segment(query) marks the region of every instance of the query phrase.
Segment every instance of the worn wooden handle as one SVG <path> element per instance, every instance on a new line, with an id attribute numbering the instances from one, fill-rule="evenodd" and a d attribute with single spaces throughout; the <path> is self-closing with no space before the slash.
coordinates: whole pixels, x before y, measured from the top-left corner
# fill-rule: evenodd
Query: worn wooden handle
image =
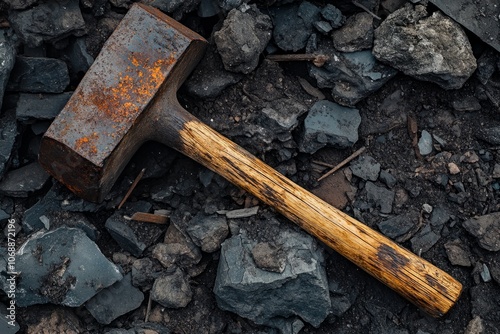
<path id="1" fill-rule="evenodd" d="M 450 275 L 358 221 L 340 211 L 294 183 L 237 145 L 198 120 L 178 106 L 176 111 L 170 110 L 168 117 L 158 116 L 156 124 L 164 129 L 156 132 L 165 132 L 165 128 L 169 128 L 168 135 L 160 135 L 165 143 L 224 177 L 229 181 L 247 191 L 275 209 L 336 251 L 434 317 L 442 316 L 453 306 L 461 294 L 462 285 Z"/>

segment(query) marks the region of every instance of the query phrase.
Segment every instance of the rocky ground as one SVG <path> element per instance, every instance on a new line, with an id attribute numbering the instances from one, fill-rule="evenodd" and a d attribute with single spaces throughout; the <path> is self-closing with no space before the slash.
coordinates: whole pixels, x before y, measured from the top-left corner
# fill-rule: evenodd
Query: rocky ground
<path id="1" fill-rule="evenodd" d="M 0 220 L 6 237 L 1 241 L 0 276 L 2 283 L 0 333 L 384 333 L 405 334 L 464 333 L 500 333 L 500 116 L 499 6 L 493 1 L 362 1 L 242 1 L 235 0 L 143 1 L 173 16 L 211 42 L 201 63 L 179 91 L 179 101 L 191 113 L 319 197 L 445 270 L 463 284 L 464 290 L 457 304 L 443 318 L 432 318 L 265 205 L 216 174 L 167 147 L 150 141 L 139 149 L 103 203 L 85 202 L 48 176 L 36 161 L 41 137 L 71 95 L 106 40 L 130 7 L 128 0 L 36 1 L 2 0 L 0 16 L 0 96 L 3 102 L 0 117 Z M 143 175 L 123 206 L 117 208 L 138 175 Z M 330 176 L 319 178 L 350 156 L 350 161 Z M 136 213 L 148 213 L 146 223 Z"/>

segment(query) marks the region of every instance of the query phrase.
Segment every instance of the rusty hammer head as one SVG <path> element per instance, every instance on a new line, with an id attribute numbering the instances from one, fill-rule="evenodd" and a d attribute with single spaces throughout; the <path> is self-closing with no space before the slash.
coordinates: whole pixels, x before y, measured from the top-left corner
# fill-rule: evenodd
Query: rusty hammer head
<path id="1" fill-rule="evenodd" d="M 92 201 L 101 201 L 138 147 L 146 141 L 152 138 L 155 131 L 148 113 L 152 105 L 157 104 L 159 94 L 169 96 L 170 100 L 160 99 L 168 113 L 168 100 L 174 105 L 178 103 L 175 98 L 176 91 L 201 58 L 206 42 L 202 37 L 152 7 L 136 3 L 130 9 L 108 40 L 67 104 L 51 125 L 42 140 L 39 156 L 39 163 L 53 176 L 82 198 Z"/>

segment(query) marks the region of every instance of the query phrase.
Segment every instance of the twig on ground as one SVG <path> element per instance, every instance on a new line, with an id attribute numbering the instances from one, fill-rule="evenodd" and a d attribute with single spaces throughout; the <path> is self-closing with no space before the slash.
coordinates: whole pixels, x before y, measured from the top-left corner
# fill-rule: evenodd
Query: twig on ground
<path id="1" fill-rule="evenodd" d="M 322 176 L 317 180 L 318 182 L 334 173 L 338 170 L 357 157 L 361 154 L 366 150 L 366 147 L 362 147 L 356 151 L 347 158 L 340 163 L 332 169 Z"/>
<path id="2" fill-rule="evenodd" d="M 131 217 L 125 216 L 126 219 L 157 224 L 167 224 L 168 222 L 168 216 L 156 214 L 147 213 L 143 212 L 135 212 Z"/>
<path id="3" fill-rule="evenodd" d="M 133 182 L 126 194 L 118 206 L 118 209 L 120 209 L 126 201 L 139 182 L 142 178 L 144 174 L 146 169 L 144 167 L 140 172 L 136 178 Z"/>
<path id="4" fill-rule="evenodd" d="M 356 6 L 362 9 L 372 16 L 374 18 L 378 20 L 382 20 L 383 19 L 371 11 L 365 6 L 358 2 L 354 0 L 352 0 L 352 3 Z"/>

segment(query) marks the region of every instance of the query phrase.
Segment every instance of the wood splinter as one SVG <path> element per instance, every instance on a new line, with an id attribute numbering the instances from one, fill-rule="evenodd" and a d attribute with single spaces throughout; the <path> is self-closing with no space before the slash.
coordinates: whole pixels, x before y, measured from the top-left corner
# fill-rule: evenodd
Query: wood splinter
<path id="1" fill-rule="evenodd" d="M 357 157 L 361 154 L 366 150 L 366 147 L 362 147 L 356 151 L 347 158 L 345 159 L 340 163 L 322 176 L 317 180 L 318 182 L 329 176 L 337 171 L 351 161 Z M 314 162 L 320 164 L 325 164 L 323 163 L 322 163 Z"/>
<path id="2" fill-rule="evenodd" d="M 131 217 L 125 216 L 123 217 L 128 220 L 133 220 L 157 224 L 167 224 L 169 219 L 168 216 L 156 214 L 147 213 L 143 212 L 135 212 Z"/>

